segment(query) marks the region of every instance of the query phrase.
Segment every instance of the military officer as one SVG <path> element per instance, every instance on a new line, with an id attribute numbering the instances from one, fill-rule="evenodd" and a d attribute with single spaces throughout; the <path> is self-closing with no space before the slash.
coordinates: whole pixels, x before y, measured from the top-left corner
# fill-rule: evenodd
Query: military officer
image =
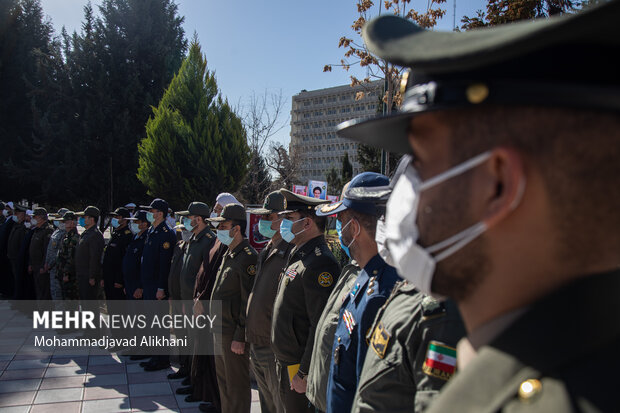
<path id="1" fill-rule="evenodd" d="M 384 216 L 389 180 L 386 176 L 372 172 L 364 172 L 353 178 L 344 194 L 344 199 L 340 202 L 318 208 L 316 214 L 322 216 L 337 214 L 337 228 L 341 245 L 346 254 L 355 259 L 361 270 L 349 295 L 346 296 L 339 313 L 339 318 L 332 347 L 333 359 L 330 369 L 327 390 L 327 412 L 350 411 L 358 379 L 362 369 L 367 349 L 366 335 L 379 308 L 383 305 L 399 277 L 394 268 L 386 264 L 379 254 L 375 238 L 378 217 Z M 375 195 L 378 190 L 382 190 L 382 196 Z"/>
<path id="2" fill-rule="evenodd" d="M 14 292 L 14 281 L 11 267 L 11 263 L 7 255 L 8 243 L 9 237 L 13 226 L 15 222 L 12 218 L 14 204 L 10 201 L 5 203 L 5 207 L 2 211 L 3 216 L 6 217 L 6 220 L 0 227 L 0 292 L 6 297 L 11 297 Z"/>
<path id="3" fill-rule="evenodd" d="M 272 413 L 283 412 L 275 366 L 275 358 L 271 345 L 271 323 L 273 312 L 273 306 L 281 273 L 287 261 L 292 245 L 283 240 L 280 234 L 279 229 L 282 218 L 278 213 L 284 210 L 284 196 L 278 191 L 272 191 L 266 198 L 262 208 L 252 209 L 247 212 L 261 216 L 259 223 L 259 233 L 270 240 L 258 256 L 256 277 L 248 301 L 246 325 L 246 337 L 250 345 L 250 359 L 254 375 L 258 384 L 261 412 Z"/>
<path id="4" fill-rule="evenodd" d="M 620 273 L 617 266 L 620 261 L 620 194 L 618 187 L 620 144 L 620 62 L 609 58 L 620 52 L 620 1 L 600 3 L 573 14 L 460 33 L 430 32 L 390 15 L 369 23 L 364 30 L 366 44 L 376 57 L 414 68 L 407 81 L 402 108 L 395 117 L 352 123 L 341 134 L 395 151 L 414 154 L 396 185 L 387 206 L 386 226 L 387 246 L 397 270 L 423 291 L 455 299 L 467 329 L 467 338 L 459 344 L 459 371 L 427 411 L 483 412 L 613 411 L 617 409 L 616 381 L 598 373 L 616 371 L 620 362 L 610 355 L 620 344 Z M 443 370 L 443 350 L 428 352 L 432 368 Z"/>
<path id="5" fill-rule="evenodd" d="M 0 201 L 0 211 L 2 211 L 2 213 L 0 216 L 0 226 L 5 223 L 8 215 L 8 212 L 5 212 L 5 210 L 6 204 L 2 201 Z"/>
<path id="6" fill-rule="evenodd" d="M 13 284 L 14 286 L 13 299 L 21 299 L 23 292 L 23 285 L 24 281 L 22 275 L 22 266 L 20 260 L 20 250 L 23 242 L 26 235 L 27 229 L 25 225 L 27 207 L 17 204 L 16 203 L 12 217 L 13 223 L 8 239 L 7 246 L 7 256 L 10 262 L 13 275 Z"/>
<path id="7" fill-rule="evenodd" d="M 141 299 L 143 291 L 140 274 L 141 263 L 142 257 L 142 253 L 147 235 L 147 231 L 150 226 L 146 211 L 137 211 L 134 217 L 128 219 L 129 223 L 129 228 L 133 235 L 133 239 L 129 244 L 123 258 L 123 274 L 125 295 L 127 299 Z"/>
<path id="8" fill-rule="evenodd" d="M 64 223 L 66 233 L 61 241 L 61 245 L 58 254 L 56 262 L 56 274 L 62 289 L 62 298 L 65 300 L 75 300 L 79 299 L 79 291 L 75 265 L 75 250 L 79 241 L 79 235 L 77 231 L 77 217 L 73 211 L 66 211 L 59 220 Z"/>
<path id="9" fill-rule="evenodd" d="M 78 218 L 78 224 L 84 228 L 75 251 L 75 264 L 81 300 L 96 300 L 99 282 L 102 274 L 101 261 L 104 245 L 104 240 L 102 234 L 97 227 L 97 221 L 100 215 L 99 209 L 93 206 L 89 206 L 83 211 L 75 214 Z"/>
<path id="10" fill-rule="evenodd" d="M 65 208 L 60 208 L 57 212 L 50 214 L 50 219 L 54 225 L 55 229 L 50 238 L 46 252 L 45 263 L 45 270 L 49 273 L 50 293 L 51 300 L 62 300 L 62 288 L 57 276 L 56 260 L 61 247 L 62 241 L 66 232 L 64 222 L 60 220 L 68 210 Z"/>
<path id="11" fill-rule="evenodd" d="M 245 326 L 247 303 L 256 273 L 257 253 L 250 245 L 245 235 L 247 221 L 245 208 L 238 204 L 229 204 L 224 207 L 220 216 L 208 220 L 218 222 L 217 239 L 228 248 L 217 274 L 211 297 L 210 305 L 215 300 L 221 301 L 222 312 L 221 323 L 221 336 L 215 336 L 215 346 L 221 346 L 221 355 L 215 355 L 216 372 L 221 401 L 221 409 L 223 413 L 237 413 L 250 412 L 251 402 L 251 392 L 249 370 L 249 355 L 245 340 Z M 212 307 L 211 314 L 216 313 Z"/>
<path id="12" fill-rule="evenodd" d="M 127 248 L 133 238 L 133 234 L 129 228 L 127 219 L 131 217 L 129 210 L 123 207 L 119 207 L 115 211 L 111 213 L 111 219 L 112 233 L 110 239 L 103 252 L 103 284 L 106 300 L 125 300 L 124 285 L 124 279 L 122 269 L 122 262 Z"/>
<path id="13" fill-rule="evenodd" d="M 48 246 L 53 230 L 49 223 L 48 218 L 47 209 L 38 207 L 33 210 L 33 217 L 31 221 L 33 233 L 29 248 L 29 264 L 28 268 L 29 272 L 33 277 L 37 300 L 50 300 L 51 298 L 49 274 L 45 267 L 45 260 Z"/>
<path id="14" fill-rule="evenodd" d="M 295 246 L 291 253 L 286 267 L 281 277 L 275 302 L 271 333 L 273 349 L 277 360 L 276 369 L 278 377 L 280 394 L 286 412 L 314 411 L 305 395 L 308 373 L 311 360 L 316 326 L 340 272 L 339 264 L 327 245 L 324 235 L 326 218 L 315 215 L 315 207 L 328 201 L 298 195 L 285 189 L 279 190 L 285 197 L 285 211 L 279 213 L 284 216 L 280 226 L 280 233 L 284 240 L 291 243 Z"/>
<path id="15" fill-rule="evenodd" d="M 168 277 L 170 270 L 173 248 L 177 241 L 174 232 L 165 224 L 169 206 L 165 200 L 157 198 L 152 201 L 150 205 L 140 207 L 147 210 L 147 220 L 151 223 L 151 227 L 147 232 L 147 236 L 143 250 L 140 275 L 143 289 L 142 296 L 143 300 L 163 300 L 167 298 Z M 154 371 L 169 368 L 169 354 L 153 356 L 150 361 L 139 363 L 147 371 Z M 166 330 L 161 332 L 166 336 L 170 332 Z"/>

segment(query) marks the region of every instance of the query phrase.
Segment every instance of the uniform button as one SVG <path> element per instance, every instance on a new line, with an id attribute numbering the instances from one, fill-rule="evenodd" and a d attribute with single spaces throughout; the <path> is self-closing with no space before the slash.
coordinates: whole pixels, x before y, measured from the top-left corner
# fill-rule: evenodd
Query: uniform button
<path id="1" fill-rule="evenodd" d="M 375 271 L 374 269 L 372 273 L 376 275 L 377 273 L 378 275 L 378 270 L 375 269 Z"/>
<path id="2" fill-rule="evenodd" d="M 337 337 L 337 342 L 340 343 L 341 341 L 341 337 Z"/>
<path id="3" fill-rule="evenodd" d="M 373 293 L 374 291 L 374 289 L 370 288 L 367 290 L 367 294 L 369 295 Z"/>
<path id="4" fill-rule="evenodd" d="M 542 390 L 542 385 L 540 381 L 536 379 L 530 379 L 521 383 L 518 394 L 520 399 L 523 401 L 530 401 L 534 397 L 539 394 Z"/>

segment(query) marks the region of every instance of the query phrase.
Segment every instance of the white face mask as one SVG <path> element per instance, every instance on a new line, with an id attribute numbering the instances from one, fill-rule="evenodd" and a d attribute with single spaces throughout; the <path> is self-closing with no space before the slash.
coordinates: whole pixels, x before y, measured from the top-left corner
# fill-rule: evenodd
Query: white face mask
<path id="1" fill-rule="evenodd" d="M 65 231 L 65 223 L 63 222 L 58 221 L 54 221 L 54 225 L 59 229 L 63 231 Z"/>
<path id="2" fill-rule="evenodd" d="M 28 229 L 30 229 L 32 225 L 31 222 L 24 222 L 24 226 Z"/>
<path id="3" fill-rule="evenodd" d="M 174 218 L 170 216 L 169 215 L 166 219 L 166 222 L 169 228 L 172 229 L 176 226 L 176 223 Z"/>
<path id="4" fill-rule="evenodd" d="M 186 230 L 182 230 L 181 232 L 182 240 L 186 242 L 189 241 L 189 240 L 193 234 L 191 231 Z"/>
<path id="5" fill-rule="evenodd" d="M 32 218 L 31 221 L 31 225 L 33 226 L 37 226 L 39 222 L 38 221 L 36 218 Z"/>
<path id="6" fill-rule="evenodd" d="M 420 193 L 425 190 L 437 185 L 463 173 L 479 165 L 490 157 L 490 152 L 485 152 L 427 180 L 422 182 L 414 168 L 410 164 L 398 180 L 387 203 L 385 230 L 386 243 L 392 263 L 402 277 L 410 281 L 421 291 L 426 294 L 431 294 L 431 285 L 436 263 L 452 255 L 483 233 L 488 228 L 485 222 L 479 222 L 447 239 L 429 247 L 424 248 L 417 243 L 419 236 L 416 220 Z M 522 184 L 521 192 L 513 206 L 513 210 L 517 206 L 524 188 Z M 443 251 L 433 256 L 437 251 Z"/>
<path id="7" fill-rule="evenodd" d="M 8 210 L 4 209 L 2 211 L 3 216 L 7 217 L 8 215 Z"/>

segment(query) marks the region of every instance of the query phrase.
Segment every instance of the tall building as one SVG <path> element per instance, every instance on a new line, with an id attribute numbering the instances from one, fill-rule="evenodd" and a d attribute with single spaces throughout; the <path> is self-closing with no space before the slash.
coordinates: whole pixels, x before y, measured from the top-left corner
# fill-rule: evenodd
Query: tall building
<path id="1" fill-rule="evenodd" d="M 300 184 L 306 184 L 309 179 L 325 181 L 329 170 L 333 167 L 340 171 L 345 152 L 349 154 L 349 159 L 353 167 L 353 176 L 361 172 L 357 154 L 358 143 L 338 137 L 335 133 L 337 124 L 352 119 L 376 116 L 383 91 L 383 82 L 379 80 L 369 84 L 353 87 L 347 85 L 311 91 L 303 90 L 292 98 L 291 123 L 291 135 L 290 152 L 296 154 L 301 161 L 300 170 Z M 364 97 L 359 100 L 355 100 L 357 93 L 364 91 Z"/>

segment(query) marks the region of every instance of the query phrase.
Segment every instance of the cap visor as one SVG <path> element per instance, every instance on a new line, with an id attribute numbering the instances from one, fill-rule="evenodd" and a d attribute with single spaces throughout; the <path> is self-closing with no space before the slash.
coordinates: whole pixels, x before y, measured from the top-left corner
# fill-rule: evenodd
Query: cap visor
<path id="1" fill-rule="evenodd" d="M 189 216 L 190 214 L 190 212 L 188 211 L 179 211 L 174 213 L 177 215 L 182 216 Z"/>
<path id="2" fill-rule="evenodd" d="M 344 122 L 337 126 L 337 134 L 342 137 L 361 142 L 367 145 L 401 154 L 411 153 L 411 149 L 407 137 L 407 130 L 412 113 L 399 112 L 399 113 L 367 120 L 361 119 L 356 119 Z"/>
<path id="3" fill-rule="evenodd" d="M 272 213 L 276 212 L 276 211 L 263 208 L 259 208 L 255 209 L 248 209 L 247 212 L 252 214 L 259 215 L 268 215 Z"/>
<path id="4" fill-rule="evenodd" d="M 317 216 L 327 216 L 339 213 L 347 209 L 347 208 L 342 201 L 338 201 L 338 202 L 332 204 L 326 205 L 321 205 L 318 209 L 317 207 L 316 212 L 315 212 Z"/>
<path id="5" fill-rule="evenodd" d="M 227 218 L 221 217 L 217 217 L 213 218 L 207 218 L 208 221 L 213 222 L 222 222 L 227 220 Z"/>

